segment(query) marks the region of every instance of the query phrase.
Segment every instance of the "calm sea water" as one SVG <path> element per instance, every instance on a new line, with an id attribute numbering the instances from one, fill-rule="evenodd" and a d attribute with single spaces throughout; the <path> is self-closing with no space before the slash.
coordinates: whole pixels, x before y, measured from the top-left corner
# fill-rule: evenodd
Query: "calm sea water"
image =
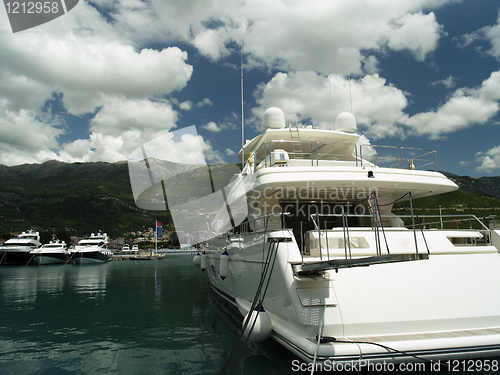
<path id="1" fill-rule="evenodd" d="M 218 374 L 236 343 L 240 332 L 241 319 L 228 310 L 210 293 L 207 276 L 192 264 L 192 256 L 175 256 L 156 261 L 115 261 L 100 265 L 0 266 L 0 374 Z M 249 344 L 234 369 L 234 374 L 292 374 L 292 362 L 295 358 L 269 340 L 259 344 Z"/>

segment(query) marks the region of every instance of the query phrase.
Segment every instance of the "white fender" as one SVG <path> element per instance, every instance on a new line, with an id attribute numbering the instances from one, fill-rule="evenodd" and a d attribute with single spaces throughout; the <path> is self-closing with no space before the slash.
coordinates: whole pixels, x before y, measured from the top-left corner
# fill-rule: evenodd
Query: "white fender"
<path id="1" fill-rule="evenodd" d="M 261 342 L 267 339 L 272 331 L 272 322 L 269 315 L 262 306 L 258 307 L 251 311 L 251 316 L 246 328 L 244 332 L 244 337 L 248 337 L 248 332 L 250 332 L 249 340 L 253 342 Z M 248 313 L 244 318 L 242 328 L 248 316 Z M 250 331 L 253 325 L 253 329 Z"/>
<path id="2" fill-rule="evenodd" d="M 198 267 L 200 267 L 201 263 L 201 256 L 198 251 L 198 253 L 194 256 L 193 260 L 193 264 Z"/>
<path id="3" fill-rule="evenodd" d="M 220 267 L 219 274 L 222 280 L 223 280 L 227 277 L 229 269 L 229 259 L 230 257 L 226 250 L 223 250 L 225 251 L 221 254 L 220 261 Z"/>
<path id="4" fill-rule="evenodd" d="M 207 255 L 205 251 L 204 250 L 201 256 L 200 263 L 200 267 L 202 271 L 205 271 L 207 267 Z"/>

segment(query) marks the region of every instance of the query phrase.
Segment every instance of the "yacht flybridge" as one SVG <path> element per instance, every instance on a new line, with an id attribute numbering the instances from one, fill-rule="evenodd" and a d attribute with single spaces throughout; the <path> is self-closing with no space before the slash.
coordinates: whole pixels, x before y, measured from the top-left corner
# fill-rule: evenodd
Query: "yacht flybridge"
<path id="1" fill-rule="evenodd" d="M 228 195 L 230 202 L 246 202 L 244 210 L 228 203 L 233 218 L 245 211 L 246 219 L 230 231 L 202 243 L 201 267 L 207 270 L 213 292 L 245 317 L 244 324 L 251 340 L 259 341 L 270 336 L 306 362 L 367 360 L 376 361 L 409 361 L 484 357 L 500 355 L 500 231 L 486 226 L 475 216 L 467 217 L 468 229 L 459 229 L 445 217 L 423 217 L 415 208 L 414 199 L 454 191 L 457 185 L 437 171 L 435 152 L 431 150 L 359 145 L 354 115 L 347 113 L 340 114 L 332 130 L 286 127 L 283 111 L 271 107 L 264 116 L 265 132 L 245 144 L 239 154 L 246 163 L 241 173 L 233 178 Z M 405 202 L 407 214 L 397 215 L 392 212 L 395 202 Z M 214 221 L 214 229 L 230 226 L 221 214 Z"/>

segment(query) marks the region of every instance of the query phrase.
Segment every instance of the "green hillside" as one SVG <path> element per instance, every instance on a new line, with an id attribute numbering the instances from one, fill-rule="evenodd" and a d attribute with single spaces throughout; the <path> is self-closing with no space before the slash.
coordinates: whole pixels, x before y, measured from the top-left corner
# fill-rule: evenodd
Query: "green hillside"
<path id="1" fill-rule="evenodd" d="M 49 161 L 42 164 L 28 164 L 10 167 L 0 165 L 0 235 L 13 231 L 18 232 L 30 229 L 53 232 L 62 228 L 78 236 L 87 231 L 103 230 L 113 238 L 130 231 L 142 231 L 144 227 L 153 227 L 156 221 L 161 221 L 165 225 L 172 222 L 170 212 L 162 210 L 139 209 L 134 200 L 130 180 L 128 162 L 106 163 L 102 162 L 90 163 L 66 163 L 55 161 Z M 213 165 L 208 169 L 201 166 L 197 167 L 152 159 L 149 166 L 164 178 L 165 191 L 169 191 L 169 199 L 179 204 L 192 197 L 211 194 L 212 184 L 216 187 L 225 186 L 233 174 L 238 170 L 239 166 L 232 164 Z"/>
<path id="2" fill-rule="evenodd" d="M 71 164 L 52 161 L 41 164 L 32 164 L 0 168 L 0 234 L 12 231 L 21 231 L 33 228 L 42 231 L 53 231 L 63 228 L 78 235 L 86 231 L 99 230 L 107 231 L 111 237 L 121 236 L 125 232 L 154 226 L 155 220 L 167 222 L 171 219 L 168 212 L 140 210 L 135 204 L 128 175 L 128 166 L 126 162 L 116 163 L 75 163 Z"/>
<path id="3" fill-rule="evenodd" d="M 124 161 L 116 163 L 66 163 L 54 161 L 49 161 L 42 164 L 28 164 L 10 167 L 0 165 L 0 235 L 13 231 L 19 232 L 32 228 L 41 231 L 55 232 L 61 229 L 67 229 L 71 234 L 80 235 L 85 231 L 100 230 L 106 231 L 111 237 L 118 237 L 129 231 L 137 231 L 154 226 L 155 221 L 160 221 L 166 224 L 172 221 L 168 211 L 152 211 L 139 208 L 134 200 L 130 183 L 128 163 Z M 444 215 L 459 215 L 473 213 L 481 217 L 492 215 L 500 215 L 500 177 L 488 177 L 476 178 L 446 174 L 460 186 L 460 190 L 451 193 L 415 200 L 418 215 L 430 214 L 435 215 L 439 214 L 439 205 Z M 173 192 L 180 203 L 191 197 L 208 194 L 212 188 L 206 186 L 206 167 L 187 171 L 184 165 L 160 161 L 153 161 L 155 168 L 164 176 L 165 191 Z M 228 180 L 239 166 L 229 165 L 212 165 L 209 171 L 212 182 L 217 191 L 217 184 Z M 395 205 L 393 211 L 397 214 L 409 213 L 408 202 L 402 202 Z"/>
<path id="4" fill-rule="evenodd" d="M 488 226 L 491 219 L 487 218 L 495 215 L 500 218 L 500 198 L 463 191 L 461 186 L 460 190 L 435 196 L 417 199 L 414 202 L 414 213 L 420 216 L 431 215 L 437 215 L 450 216 L 443 218 L 445 228 L 455 228 L 458 224 L 460 228 L 471 228 L 481 229 L 481 225 L 476 220 L 467 218 L 466 216 L 474 215 Z M 392 212 L 398 215 L 410 215 L 410 211 L 409 202 L 401 202 L 394 205 Z M 441 227 L 441 218 L 424 218 L 426 224 L 434 221 L 439 223 L 431 227 Z M 405 224 L 410 224 L 410 219 L 405 219 Z"/>

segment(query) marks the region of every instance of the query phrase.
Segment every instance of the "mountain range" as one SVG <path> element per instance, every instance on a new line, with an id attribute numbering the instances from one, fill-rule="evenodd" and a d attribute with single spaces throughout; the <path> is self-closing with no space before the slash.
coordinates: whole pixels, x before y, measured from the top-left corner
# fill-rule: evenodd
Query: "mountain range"
<path id="1" fill-rule="evenodd" d="M 490 196 L 495 198 L 500 199 L 500 176 L 492 177 L 483 177 L 477 178 L 466 176 L 458 176 L 458 175 L 446 172 L 441 172 L 449 178 L 459 185 L 460 190 L 481 195 Z"/>
<path id="2" fill-rule="evenodd" d="M 79 236 L 87 231 L 104 230 L 112 237 L 118 237 L 129 231 L 138 231 L 155 225 L 155 221 L 166 223 L 172 221 L 168 210 L 148 210 L 138 207 L 135 202 L 130 182 L 128 162 L 124 161 L 113 163 L 98 162 L 80 163 L 67 163 L 56 161 L 48 161 L 42 164 L 27 164 L 8 167 L 0 164 L 0 235 L 13 231 L 24 231 L 31 228 L 41 231 L 55 231 L 62 228 Z M 448 177 L 456 182 L 460 187 L 459 191 L 419 200 L 419 207 L 458 207 L 462 210 L 469 208 L 494 209 L 500 207 L 500 177 L 486 177 L 476 178 L 443 172 Z M 156 160 L 155 165 L 167 177 L 164 182 L 165 191 L 175 191 L 182 198 L 199 195 L 200 189 L 206 188 L 199 170 L 185 171 L 185 165 Z M 211 166 L 211 178 L 216 174 L 227 181 L 235 171 L 235 165 L 227 165 Z"/>
<path id="3" fill-rule="evenodd" d="M 145 228 L 154 227 L 156 221 L 167 223 L 172 222 L 168 207 L 161 209 L 141 208 L 137 206 L 133 194 L 129 174 L 129 166 L 127 161 L 112 163 L 99 162 L 79 163 L 66 163 L 52 160 L 41 164 L 27 164 L 8 167 L 0 164 L 0 235 L 13 231 L 18 232 L 33 228 L 42 231 L 53 232 L 61 228 L 80 236 L 83 232 L 103 230 L 112 238 L 120 236 L 129 231 L 141 231 Z M 207 168 L 187 166 L 183 164 L 157 160 L 149 160 L 149 165 L 159 175 L 164 177 L 163 185 L 166 191 L 175 192 L 175 198 L 181 201 L 207 190 L 207 177 L 217 176 L 217 181 L 229 181 L 237 166 L 232 164 L 211 166 L 207 175 Z M 212 190 L 209 182 L 208 189 Z"/>

